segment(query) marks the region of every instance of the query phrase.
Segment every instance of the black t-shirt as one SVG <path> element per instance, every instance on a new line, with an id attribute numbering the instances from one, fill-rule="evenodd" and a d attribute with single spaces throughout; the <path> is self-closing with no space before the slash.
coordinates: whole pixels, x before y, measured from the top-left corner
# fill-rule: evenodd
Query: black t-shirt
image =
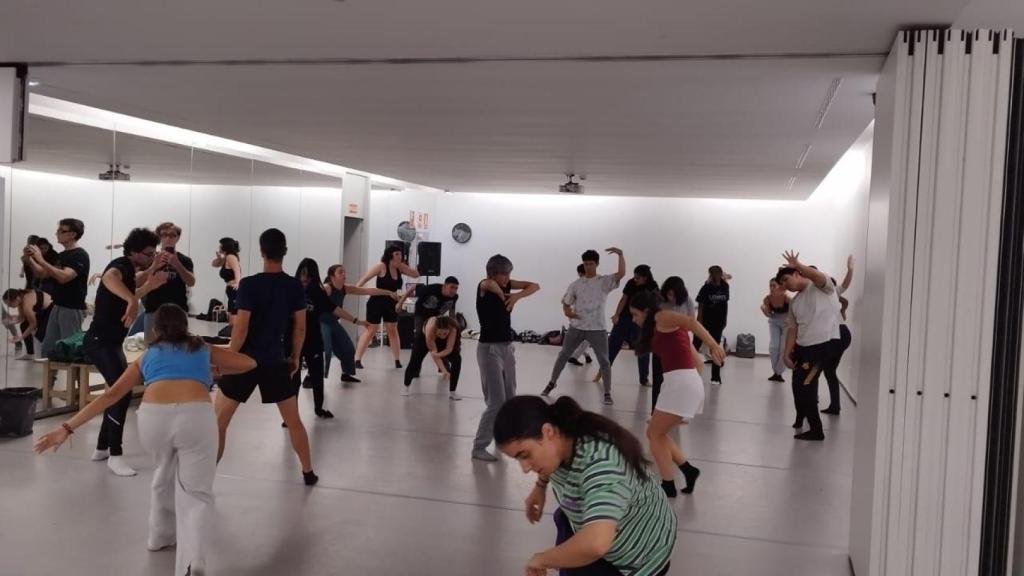
<path id="1" fill-rule="evenodd" d="M 128 303 L 108 289 L 101 280 L 96 296 L 94 316 L 88 330 L 88 334 L 104 342 L 121 344 L 127 335 L 128 330 L 122 319 L 127 309 Z M 109 269 L 117 269 L 120 273 L 123 284 L 134 294 L 136 287 L 135 277 L 136 269 L 127 256 L 123 256 L 110 262 L 104 270 L 104 276 Z"/>
<path id="2" fill-rule="evenodd" d="M 480 336 L 479 341 L 483 343 L 496 343 L 511 342 L 512 338 L 511 319 L 511 313 L 507 309 L 504 301 L 497 295 L 489 290 L 485 291 L 478 284 L 476 303 L 477 314 L 480 325 Z M 506 296 L 512 291 L 509 284 L 502 289 Z"/>
<path id="3" fill-rule="evenodd" d="M 458 299 L 458 295 L 448 297 L 443 294 L 443 284 L 435 284 L 433 285 L 418 285 L 416 291 L 417 300 L 415 306 L 415 314 L 420 320 L 424 321 L 432 317 L 452 314 Z"/>
<path id="4" fill-rule="evenodd" d="M 76 273 L 76 277 L 69 282 L 64 284 L 54 282 L 52 297 L 55 304 L 64 308 L 86 310 L 86 297 L 88 286 L 88 278 L 90 270 L 90 262 L 88 254 L 81 246 L 61 252 L 58 256 L 57 268 L 69 268 Z"/>
<path id="5" fill-rule="evenodd" d="M 725 325 L 728 313 L 729 285 L 723 281 L 717 286 L 710 283 L 705 283 L 700 290 L 696 299 L 697 303 L 701 305 L 703 312 L 702 320 L 705 325 Z"/>
<path id="6" fill-rule="evenodd" d="M 622 291 L 622 293 L 630 299 L 641 291 L 657 291 L 658 287 L 656 283 L 651 282 L 647 282 L 641 285 L 636 283 L 634 279 L 630 278 L 625 285 Z"/>
<path id="7" fill-rule="evenodd" d="M 144 308 L 146 313 L 153 313 L 162 305 L 166 303 L 178 304 L 183 310 L 188 311 L 187 292 L 187 287 L 184 281 L 178 274 L 174 267 L 167 265 L 161 269 L 169 274 L 166 283 L 157 289 L 147 294 L 143 300 Z M 191 273 L 194 269 L 194 265 L 192 260 L 184 254 L 176 253 L 183 267 Z"/>
<path id="8" fill-rule="evenodd" d="M 269 273 L 264 272 L 244 278 L 240 281 L 237 298 L 237 306 L 239 310 L 247 310 L 251 313 L 246 339 L 240 351 L 253 358 L 261 365 L 272 365 L 284 363 L 286 359 L 286 337 L 290 343 L 291 333 L 287 329 L 290 325 L 289 320 L 295 312 L 307 309 L 304 291 L 299 281 L 283 272 Z M 319 328 L 307 325 L 307 330 Z"/>
<path id="9" fill-rule="evenodd" d="M 333 314 L 338 306 L 325 292 L 322 287 L 314 283 L 310 283 L 304 292 L 306 315 L 306 328 L 303 347 L 303 351 L 323 350 L 323 341 L 319 324 L 321 318 L 333 318 Z M 286 339 L 286 350 L 290 351 L 291 345 L 290 339 Z M 289 322 L 289 333 L 293 323 Z"/>

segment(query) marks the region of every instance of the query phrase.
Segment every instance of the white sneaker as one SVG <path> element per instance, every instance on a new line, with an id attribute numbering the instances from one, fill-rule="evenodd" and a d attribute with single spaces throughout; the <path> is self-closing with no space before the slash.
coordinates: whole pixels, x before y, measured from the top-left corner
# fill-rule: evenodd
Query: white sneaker
<path id="1" fill-rule="evenodd" d="M 453 401 L 461 401 L 462 397 L 456 392 L 453 391 L 449 393 L 449 399 Z"/>
<path id="2" fill-rule="evenodd" d="M 401 393 L 401 397 L 406 397 L 410 396 L 410 387 L 406 386 L 403 386 Z"/>
<path id="3" fill-rule="evenodd" d="M 109 450 L 103 450 L 95 449 L 91 457 L 91 461 L 101 461 L 109 459 Z"/>
<path id="4" fill-rule="evenodd" d="M 137 475 L 137 471 L 128 465 L 121 456 L 111 456 L 107 461 L 107 466 L 115 475 L 123 477 L 129 477 Z"/>

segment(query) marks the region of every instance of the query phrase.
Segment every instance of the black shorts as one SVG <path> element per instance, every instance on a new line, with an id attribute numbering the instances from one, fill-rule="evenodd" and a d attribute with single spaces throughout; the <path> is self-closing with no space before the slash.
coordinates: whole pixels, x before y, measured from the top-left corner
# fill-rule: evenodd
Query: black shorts
<path id="1" fill-rule="evenodd" d="M 237 290 L 231 287 L 226 287 L 227 304 L 226 304 L 228 313 L 233 314 L 237 314 L 238 310 L 237 305 Z"/>
<path id="2" fill-rule="evenodd" d="M 241 403 L 245 403 L 258 386 L 263 404 L 277 403 L 288 399 L 298 394 L 298 384 L 289 377 L 290 368 L 287 363 L 265 366 L 259 365 L 251 371 L 241 374 L 223 376 L 219 384 L 220 390 L 227 398 Z"/>
<path id="3" fill-rule="evenodd" d="M 371 296 L 367 302 L 366 317 L 366 321 L 372 325 L 379 324 L 382 322 L 396 323 L 398 319 L 398 314 L 395 308 L 396 303 L 393 298 L 382 296 Z"/>

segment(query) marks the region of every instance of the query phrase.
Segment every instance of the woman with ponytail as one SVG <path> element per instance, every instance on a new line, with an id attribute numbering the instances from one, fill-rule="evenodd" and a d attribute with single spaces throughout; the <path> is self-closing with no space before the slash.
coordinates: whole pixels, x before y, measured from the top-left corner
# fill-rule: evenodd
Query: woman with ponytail
<path id="1" fill-rule="evenodd" d="M 526 567 L 526 575 L 541 576 L 548 570 L 561 570 L 575 576 L 658 576 L 667 574 L 676 536 L 677 521 L 673 510 L 651 475 L 639 440 L 616 422 L 598 414 L 582 410 L 574 400 L 563 396 L 550 405 L 538 396 L 517 396 L 507 401 L 498 412 L 494 428 L 495 441 L 501 451 L 519 462 L 524 472 L 537 474 L 537 483 L 526 501 L 527 520 L 534 524 L 542 518 L 549 483 L 559 506 L 553 514 L 558 533 L 556 546 L 531 557 Z"/>
<path id="2" fill-rule="evenodd" d="M 702 410 L 705 396 L 703 381 L 698 370 L 702 363 L 689 338 L 690 332 L 707 346 L 713 362 L 719 366 L 724 358 L 724 351 L 698 321 L 688 314 L 664 309 L 659 294 L 647 292 L 636 295 L 630 302 L 630 312 L 634 321 L 641 329 L 637 344 L 637 354 L 653 352 L 659 359 L 663 372 L 662 390 L 648 425 L 647 434 L 651 451 L 662 479 L 662 487 L 669 498 L 678 495 L 674 481 L 674 469 L 678 466 L 686 480 L 686 487 L 681 490 L 685 493 L 692 493 L 700 470 L 689 463 L 682 452 L 669 435 L 674 428 L 686 423 Z"/>
<path id="3" fill-rule="evenodd" d="M 138 412 L 138 427 L 141 443 L 154 458 L 156 467 L 153 475 L 147 546 L 151 552 L 176 546 L 176 575 L 204 575 L 206 552 L 214 535 L 213 485 L 216 469 L 218 442 L 217 422 L 210 396 L 212 382 L 211 365 L 221 374 L 240 374 L 254 369 L 257 363 L 248 356 L 222 348 L 209 346 L 188 332 L 188 318 L 184 310 L 175 304 L 163 304 L 154 315 L 154 339 L 142 357 L 129 366 L 103 395 L 91 402 L 74 416 L 38 439 L 34 447 L 37 454 L 49 449 L 57 450 L 77 429 L 131 392 L 135 386 L 144 385 L 145 391 Z"/>

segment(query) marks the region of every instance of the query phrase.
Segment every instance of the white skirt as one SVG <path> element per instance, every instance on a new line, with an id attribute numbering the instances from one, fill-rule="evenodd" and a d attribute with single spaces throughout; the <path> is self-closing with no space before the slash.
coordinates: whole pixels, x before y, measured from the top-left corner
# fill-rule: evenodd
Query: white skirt
<path id="1" fill-rule="evenodd" d="M 689 419 L 702 412 L 705 396 L 704 383 L 702 378 L 696 369 L 681 369 L 664 373 L 664 380 L 655 410 L 670 413 Z"/>

